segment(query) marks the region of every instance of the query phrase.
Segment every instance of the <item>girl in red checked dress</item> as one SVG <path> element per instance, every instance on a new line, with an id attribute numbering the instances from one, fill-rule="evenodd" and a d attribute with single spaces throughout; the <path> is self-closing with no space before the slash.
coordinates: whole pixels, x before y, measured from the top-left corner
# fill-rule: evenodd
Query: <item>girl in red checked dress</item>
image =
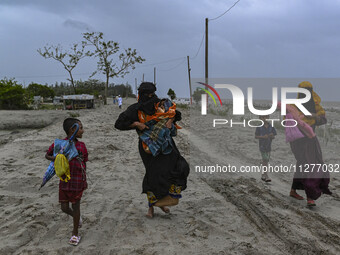
<path id="1" fill-rule="evenodd" d="M 74 143 L 79 155 L 75 158 L 69 161 L 70 172 L 71 178 L 68 182 L 60 181 L 59 186 L 59 201 L 61 205 L 61 210 L 65 213 L 73 217 L 73 227 L 72 236 L 69 241 L 69 244 L 74 245 L 78 245 L 81 238 L 78 233 L 78 228 L 80 228 L 82 224 L 82 220 L 80 216 L 80 201 L 84 191 L 87 187 L 86 174 L 86 163 L 88 160 L 88 153 L 86 147 L 84 143 L 79 141 L 78 139 L 81 138 L 84 132 L 83 126 L 80 120 L 73 118 L 64 119 L 63 128 L 67 135 L 65 140 L 69 139 L 72 135 L 76 128 L 71 128 L 75 123 L 79 123 L 79 129 L 75 137 Z M 54 144 L 52 144 L 49 148 L 45 156 L 49 160 L 54 161 L 55 157 L 53 156 Z M 72 205 L 72 209 L 70 208 L 69 203 L 73 204 Z"/>

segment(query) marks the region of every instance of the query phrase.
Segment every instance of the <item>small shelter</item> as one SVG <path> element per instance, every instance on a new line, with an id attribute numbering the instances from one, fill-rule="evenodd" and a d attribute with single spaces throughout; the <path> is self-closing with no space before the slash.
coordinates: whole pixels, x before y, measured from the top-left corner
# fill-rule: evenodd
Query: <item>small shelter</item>
<path id="1" fill-rule="evenodd" d="M 87 109 L 94 108 L 94 95 L 83 94 L 81 95 L 66 95 L 62 96 L 63 103 L 64 107 L 64 111 L 66 109 L 78 110 L 76 109 Z"/>

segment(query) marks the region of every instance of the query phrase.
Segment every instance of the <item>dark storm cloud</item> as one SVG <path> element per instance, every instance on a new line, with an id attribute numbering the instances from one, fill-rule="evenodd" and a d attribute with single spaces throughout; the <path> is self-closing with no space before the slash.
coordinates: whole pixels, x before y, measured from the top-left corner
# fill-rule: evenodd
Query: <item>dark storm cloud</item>
<path id="1" fill-rule="evenodd" d="M 178 60 L 156 65 L 159 92 L 165 95 L 169 87 L 173 87 L 178 95 L 188 95 L 186 61 L 182 61 L 188 54 L 192 57 L 196 54 L 204 32 L 205 18 L 215 18 L 231 6 L 235 0 L 163 1 L 155 0 L 93 1 L 87 0 L 61 1 L 10 1 L 0 1 L 0 23 L 5 25 L 0 27 L 0 33 L 3 39 L 0 55 L 9 60 L 0 64 L 0 76 L 23 77 L 44 75 L 52 77 L 36 78 L 25 78 L 26 82 L 33 80 L 43 83 L 52 83 L 64 80 L 68 77 L 56 78 L 51 76 L 66 74 L 60 65 L 38 56 L 35 50 L 47 44 L 62 44 L 66 47 L 72 43 L 81 41 L 81 33 L 88 30 L 103 31 L 106 39 L 118 41 L 122 48 L 130 47 L 135 48 L 147 61 L 138 67 L 123 79 L 116 79 L 111 82 L 128 82 L 133 85 L 136 77 L 140 81 L 144 72 L 146 80 L 153 81 L 153 63 L 158 63 L 168 59 L 181 58 Z M 340 49 L 340 35 L 339 28 L 340 1 L 328 0 L 323 1 L 315 0 L 241 0 L 230 12 L 216 20 L 209 21 L 209 77 L 337 77 L 340 63 L 337 53 Z M 204 77 L 204 44 L 203 44 L 195 59 L 191 59 L 192 77 Z M 87 58 L 75 70 L 75 74 L 91 73 L 95 67 L 95 61 Z M 87 79 L 88 75 L 76 75 L 77 79 Z"/>
<path id="2" fill-rule="evenodd" d="M 78 29 L 82 32 L 87 31 L 93 31 L 94 29 L 89 26 L 89 25 L 84 22 L 79 21 L 70 19 L 68 19 L 62 24 L 67 27 L 72 27 Z"/>

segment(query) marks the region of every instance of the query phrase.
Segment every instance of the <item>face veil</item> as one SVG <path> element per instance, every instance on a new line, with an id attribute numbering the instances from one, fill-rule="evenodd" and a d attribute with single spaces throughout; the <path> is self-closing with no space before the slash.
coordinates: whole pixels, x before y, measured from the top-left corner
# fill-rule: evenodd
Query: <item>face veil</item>
<path id="1" fill-rule="evenodd" d="M 138 103 L 139 105 L 138 109 L 142 111 L 148 115 L 153 115 L 155 112 L 155 104 L 159 102 L 161 100 L 153 93 L 155 93 L 156 89 L 156 87 L 153 83 L 147 82 L 142 82 L 138 89 L 138 95 L 139 95 L 138 99 Z M 150 98 L 149 96 L 150 94 L 153 94 Z"/>

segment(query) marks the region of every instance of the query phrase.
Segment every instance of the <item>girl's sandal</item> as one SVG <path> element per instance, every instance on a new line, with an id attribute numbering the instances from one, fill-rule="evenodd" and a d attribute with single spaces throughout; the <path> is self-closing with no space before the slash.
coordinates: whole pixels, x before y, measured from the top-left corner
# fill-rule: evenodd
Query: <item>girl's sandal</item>
<path id="1" fill-rule="evenodd" d="M 313 200 L 308 200 L 307 202 L 307 206 L 310 207 L 316 206 L 315 201 Z"/>
<path id="2" fill-rule="evenodd" d="M 298 194 L 296 193 L 290 193 L 290 196 L 298 200 L 304 200 L 304 198 Z"/>
<path id="3" fill-rule="evenodd" d="M 72 245 L 77 246 L 79 243 L 81 239 L 81 237 L 79 236 L 75 236 L 75 235 L 71 237 L 69 241 L 69 244 Z"/>

